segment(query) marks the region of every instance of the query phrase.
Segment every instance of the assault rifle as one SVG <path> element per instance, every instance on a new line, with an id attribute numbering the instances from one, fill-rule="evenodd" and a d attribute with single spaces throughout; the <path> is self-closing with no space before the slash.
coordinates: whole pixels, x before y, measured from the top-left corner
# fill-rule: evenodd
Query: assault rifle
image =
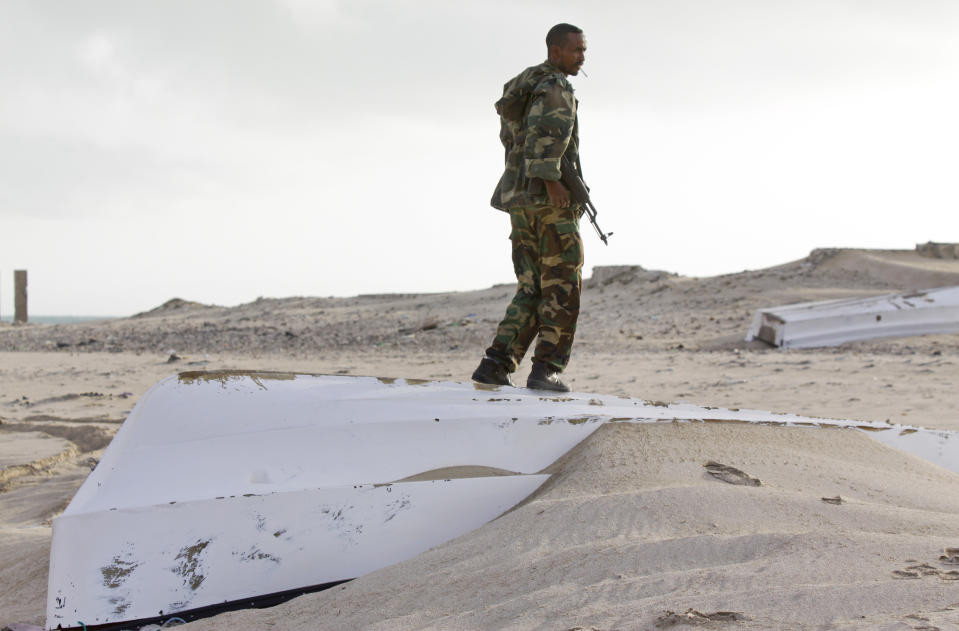
<path id="1" fill-rule="evenodd" d="M 570 191 L 572 199 L 584 207 L 586 213 L 589 219 L 603 243 L 608 246 L 608 242 L 607 238 L 613 234 L 612 232 L 604 233 L 598 225 L 596 218 L 597 212 L 591 201 L 589 194 L 589 189 L 583 180 L 579 171 L 566 157 L 563 157 L 561 164 L 561 179 L 563 183 Z"/>

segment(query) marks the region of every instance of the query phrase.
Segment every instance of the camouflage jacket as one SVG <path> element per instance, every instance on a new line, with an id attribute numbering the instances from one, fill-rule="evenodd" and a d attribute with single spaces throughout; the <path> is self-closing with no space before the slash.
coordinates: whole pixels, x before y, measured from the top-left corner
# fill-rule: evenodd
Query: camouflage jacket
<path id="1" fill-rule="evenodd" d="M 500 116 L 500 138 L 505 149 L 505 170 L 492 196 L 491 205 L 495 208 L 506 211 L 512 208 L 548 203 L 548 197 L 541 180 L 560 180 L 560 161 L 564 155 L 575 164 L 577 158 L 578 142 L 577 101 L 572 87 L 564 73 L 548 62 L 528 68 L 505 84 L 502 98 L 494 105 Z"/>

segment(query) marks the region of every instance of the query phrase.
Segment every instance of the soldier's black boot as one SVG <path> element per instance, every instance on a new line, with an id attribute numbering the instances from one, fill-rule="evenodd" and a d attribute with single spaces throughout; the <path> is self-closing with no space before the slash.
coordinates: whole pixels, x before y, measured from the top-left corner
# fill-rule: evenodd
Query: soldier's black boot
<path id="1" fill-rule="evenodd" d="M 552 369 L 546 363 L 534 363 L 527 381 L 527 388 L 537 390 L 546 390 L 560 392 L 569 392 L 570 388 L 558 378 L 558 372 Z"/>
<path id="2" fill-rule="evenodd" d="M 477 368 L 472 375 L 472 380 L 482 384 L 513 386 L 509 371 L 499 363 L 489 357 L 484 357 Z"/>

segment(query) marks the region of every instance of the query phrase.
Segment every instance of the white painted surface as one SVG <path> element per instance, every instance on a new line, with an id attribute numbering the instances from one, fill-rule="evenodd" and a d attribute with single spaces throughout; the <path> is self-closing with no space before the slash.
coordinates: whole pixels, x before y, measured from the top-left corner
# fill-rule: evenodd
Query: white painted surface
<path id="1" fill-rule="evenodd" d="M 848 299 L 802 303 L 757 310 L 745 340 L 761 339 L 771 344 L 785 348 L 805 348 L 838 345 L 847 342 L 866 339 L 959 332 L 959 287 L 945 287 L 906 294 L 889 294 L 861 299 Z"/>
<path id="2" fill-rule="evenodd" d="M 66 509 L 65 515 L 106 510 L 120 506 L 143 506 L 232 495 L 274 493 L 343 485 L 384 483 L 448 466 L 479 465 L 523 473 L 538 472 L 597 428 L 601 418 L 593 408 L 560 409 L 534 394 L 519 395 L 460 384 L 433 383 L 413 386 L 402 380 L 393 383 L 375 378 L 258 373 L 254 376 L 228 376 L 218 379 L 183 380 L 173 376 L 159 383 L 144 396 L 116 435 L 97 468 Z M 554 414 L 591 416 L 592 422 L 545 427 L 541 421 Z"/>
<path id="3" fill-rule="evenodd" d="M 369 485 L 193 501 L 147 507 L 85 513 L 59 518 L 54 525 L 47 628 L 93 625 L 148 618 L 234 600 L 349 579 L 406 559 L 492 520 L 529 495 L 549 477 L 543 474 L 411 482 L 376 487 Z"/>

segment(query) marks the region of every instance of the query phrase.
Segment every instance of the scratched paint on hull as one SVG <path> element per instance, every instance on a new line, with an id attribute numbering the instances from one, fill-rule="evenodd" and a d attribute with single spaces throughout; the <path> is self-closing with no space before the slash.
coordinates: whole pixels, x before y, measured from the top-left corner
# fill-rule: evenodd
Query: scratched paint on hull
<path id="1" fill-rule="evenodd" d="M 420 481 L 229 498 L 85 514 L 59 519 L 55 524 L 51 571 L 51 598 L 58 604 L 48 613 L 47 628 L 72 627 L 76 620 L 83 620 L 88 626 L 168 615 L 218 603 L 349 579 L 410 557 L 494 519 L 532 493 L 549 477 L 545 475 L 507 475 L 494 477 Z M 88 537 L 91 532 L 129 534 L 122 556 L 115 553 L 113 537 Z M 100 580 L 91 582 L 91 568 Z"/>

